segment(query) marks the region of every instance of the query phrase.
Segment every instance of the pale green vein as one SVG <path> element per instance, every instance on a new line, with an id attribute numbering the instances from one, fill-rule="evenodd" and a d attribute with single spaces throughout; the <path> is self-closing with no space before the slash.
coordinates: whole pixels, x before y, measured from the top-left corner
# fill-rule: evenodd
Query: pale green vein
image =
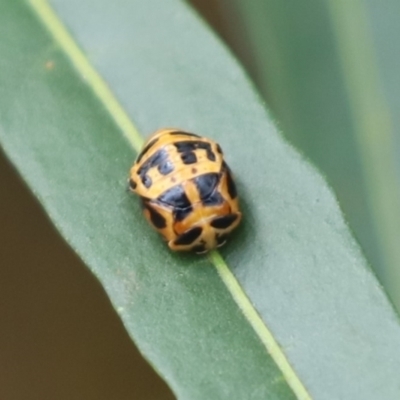
<path id="1" fill-rule="evenodd" d="M 312 399 L 292 367 L 286 357 L 273 335 L 259 315 L 252 304 L 249 299 L 221 256 L 217 251 L 211 251 L 209 257 L 212 262 L 215 266 L 222 280 L 228 289 L 237 304 L 252 327 L 258 336 L 281 371 L 286 380 L 298 399 Z"/>
<path id="2" fill-rule="evenodd" d="M 29 0 L 32 6 L 46 26 L 56 41 L 62 49 L 68 56 L 75 68 L 101 101 L 135 150 L 139 151 L 143 144 L 143 139 L 136 128 L 103 79 L 93 67 L 68 32 L 48 3 L 44 0 Z"/>
<path id="3" fill-rule="evenodd" d="M 367 187 L 376 228 L 385 259 L 386 269 L 396 276 L 385 275 L 384 279 L 398 306 L 400 305 L 400 296 L 395 288 L 400 280 L 400 248 L 399 244 L 400 232 L 400 195 L 398 183 L 395 174 L 393 131 L 389 107 L 383 94 L 372 37 L 369 27 L 367 11 L 363 0 L 331 0 L 328 2 L 338 44 L 338 50 L 341 61 L 343 73 L 347 89 L 363 165 L 366 177 Z"/>
<path id="4" fill-rule="evenodd" d="M 29 0 L 32 6 L 56 41 L 71 61 L 74 67 L 99 98 L 133 147 L 138 152 L 142 146 L 143 140 L 138 131 L 107 85 L 72 38 L 56 14 L 45 0 Z M 225 262 L 217 251 L 213 251 L 210 255 L 211 261 L 215 266 L 222 280 L 245 317 L 281 371 L 284 377 L 298 399 L 305 400 L 311 400 L 310 396 L 268 328 L 262 320 Z"/>

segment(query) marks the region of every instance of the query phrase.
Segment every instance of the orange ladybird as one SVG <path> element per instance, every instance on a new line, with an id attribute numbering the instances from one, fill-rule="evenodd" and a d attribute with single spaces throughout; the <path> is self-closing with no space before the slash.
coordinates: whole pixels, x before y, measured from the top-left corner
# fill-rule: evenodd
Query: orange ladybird
<path id="1" fill-rule="evenodd" d="M 192 251 L 202 253 L 223 245 L 228 234 L 237 227 L 241 219 L 236 188 L 230 169 L 223 159 L 223 153 L 220 146 L 212 140 L 190 133 L 175 129 L 163 129 L 156 132 L 148 139 L 130 171 L 129 185 L 131 190 L 141 197 L 146 219 L 166 240 L 171 249 L 177 251 Z"/>

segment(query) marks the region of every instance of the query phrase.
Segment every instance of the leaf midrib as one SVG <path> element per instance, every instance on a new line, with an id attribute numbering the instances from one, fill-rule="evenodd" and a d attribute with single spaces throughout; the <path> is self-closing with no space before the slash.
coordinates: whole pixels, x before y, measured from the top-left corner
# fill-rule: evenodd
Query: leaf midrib
<path id="1" fill-rule="evenodd" d="M 29 2 L 40 19 L 71 62 L 75 69 L 85 81 L 99 99 L 135 151 L 139 153 L 144 141 L 139 132 L 104 80 L 92 65 L 69 33 L 56 13 L 45 0 L 29 0 Z M 271 357 L 277 365 L 289 386 L 298 399 L 305 400 L 312 400 L 310 395 L 266 324 L 262 319 L 227 264 L 217 250 L 209 252 L 209 259 L 216 269 L 221 279 L 235 302 Z"/>

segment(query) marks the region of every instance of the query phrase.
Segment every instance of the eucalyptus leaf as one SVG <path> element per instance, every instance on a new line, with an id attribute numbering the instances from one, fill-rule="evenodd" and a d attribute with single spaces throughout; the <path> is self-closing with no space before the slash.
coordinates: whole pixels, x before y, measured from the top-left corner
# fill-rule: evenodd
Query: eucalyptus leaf
<path id="1" fill-rule="evenodd" d="M 177 0 L 59 1 L 6 2 L 0 1 L 0 36 L 8 39 L 0 41 L 2 104 L 0 108 L 0 138 L 2 146 L 66 240 L 99 279 L 132 338 L 154 367 L 181 399 L 289 399 L 293 398 L 344 399 L 396 399 L 400 394 L 400 325 L 397 317 L 348 230 L 335 199 L 322 177 L 281 138 L 242 70 L 225 48 L 185 4 Z M 142 141 L 135 127 L 146 135 L 162 126 L 175 126 L 218 139 L 236 176 L 245 220 L 222 251 L 207 257 L 171 253 L 142 217 L 139 202 L 126 191 L 127 174 Z"/>

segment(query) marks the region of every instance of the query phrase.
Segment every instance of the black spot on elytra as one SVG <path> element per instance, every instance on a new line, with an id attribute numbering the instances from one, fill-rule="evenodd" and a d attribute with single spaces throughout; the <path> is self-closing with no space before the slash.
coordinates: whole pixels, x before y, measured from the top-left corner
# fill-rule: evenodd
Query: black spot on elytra
<path id="1" fill-rule="evenodd" d="M 175 208 L 181 208 L 181 209 L 189 207 L 191 205 L 189 200 L 186 195 L 182 186 L 183 185 L 177 185 L 167 190 L 158 197 L 158 200 L 168 206 Z"/>
<path id="2" fill-rule="evenodd" d="M 207 142 L 200 141 L 196 142 L 196 148 L 204 149 L 209 150 L 211 150 L 211 145 Z"/>
<path id="3" fill-rule="evenodd" d="M 216 190 L 220 177 L 219 173 L 208 173 L 197 177 L 193 179 L 199 193 L 202 203 L 206 206 L 210 206 L 220 204 L 223 202 L 223 198 Z"/>
<path id="4" fill-rule="evenodd" d="M 183 220 L 193 211 L 192 207 L 189 207 L 185 209 L 175 209 L 173 213 L 174 217 L 175 222 L 179 222 Z"/>
<path id="5" fill-rule="evenodd" d="M 215 161 L 216 159 L 215 155 L 211 150 L 207 150 L 207 158 L 211 161 Z"/>
<path id="6" fill-rule="evenodd" d="M 216 145 L 217 149 L 217 152 L 222 155 L 223 153 L 223 152 L 219 144 Z"/>
<path id="7" fill-rule="evenodd" d="M 168 154 L 164 149 L 160 149 L 147 159 L 139 169 L 137 173 L 141 176 L 145 175 L 150 169 L 156 166 L 160 165 L 168 160 Z"/>
<path id="8" fill-rule="evenodd" d="M 164 149 L 160 149 L 147 159 L 143 164 L 138 170 L 137 173 L 140 177 L 142 182 L 146 188 L 150 187 L 152 183 L 151 178 L 147 176 L 149 170 L 154 167 L 159 167 L 165 165 L 163 164 L 168 164 L 168 153 Z"/>
<path id="9" fill-rule="evenodd" d="M 213 206 L 222 204 L 224 200 L 223 198 L 218 191 L 214 191 L 211 195 L 202 201 L 202 204 L 205 206 Z"/>
<path id="10" fill-rule="evenodd" d="M 227 215 L 219 217 L 214 218 L 211 222 L 210 225 L 215 228 L 220 229 L 225 229 L 227 228 L 235 222 L 239 215 L 235 214 L 227 214 Z"/>
<path id="11" fill-rule="evenodd" d="M 227 167 L 225 173 L 226 173 L 227 183 L 228 192 L 231 198 L 234 199 L 237 197 L 237 193 L 236 186 L 232 178 L 229 167 Z"/>
<path id="12" fill-rule="evenodd" d="M 198 146 L 196 145 L 201 142 L 195 141 L 178 141 L 180 142 L 175 142 L 174 145 L 179 153 L 185 153 L 194 151 Z"/>
<path id="13" fill-rule="evenodd" d="M 147 204 L 146 203 L 145 207 L 149 212 L 151 221 L 156 228 L 161 229 L 165 228 L 166 226 L 166 220 L 161 214 L 151 207 L 151 205 Z"/>
<path id="14" fill-rule="evenodd" d="M 217 173 L 207 173 L 194 178 L 194 182 L 199 192 L 201 200 L 203 200 L 210 196 L 216 187 L 219 181 L 219 174 Z"/>
<path id="15" fill-rule="evenodd" d="M 206 150 L 207 156 L 207 158 L 211 161 L 215 161 L 215 155 L 213 152 L 209 143 L 201 141 L 181 141 L 174 143 L 175 147 L 176 147 L 178 152 L 181 153 L 191 153 L 195 151 L 197 149 L 202 149 Z"/>
<path id="16" fill-rule="evenodd" d="M 158 201 L 172 208 L 174 216 L 175 221 L 181 221 L 188 215 L 193 211 L 192 206 L 181 185 L 177 185 L 169 189 L 159 196 L 157 200 Z"/>
<path id="17" fill-rule="evenodd" d="M 167 175 L 173 171 L 174 169 L 174 167 L 172 163 L 168 160 L 165 161 L 159 165 L 158 166 L 158 171 L 163 175 Z"/>
<path id="18" fill-rule="evenodd" d="M 189 245 L 192 243 L 201 235 L 202 229 L 201 227 L 195 227 L 187 231 L 178 237 L 174 242 L 175 245 Z"/>
<path id="19" fill-rule="evenodd" d="M 196 134 L 192 133 L 190 133 L 182 131 L 173 131 L 175 132 L 171 132 L 170 135 L 183 135 L 191 137 L 195 137 L 200 138 L 200 136 Z"/>
<path id="20" fill-rule="evenodd" d="M 207 158 L 211 161 L 215 161 L 216 158 L 214 153 L 213 152 L 209 143 L 203 142 L 199 142 L 198 148 L 203 149 L 205 149 L 207 154 Z"/>
<path id="21" fill-rule="evenodd" d="M 129 185 L 130 189 L 135 190 L 137 186 L 136 182 L 134 180 L 130 179 L 129 180 Z"/>
<path id="22" fill-rule="evenodd" d="M 181 156 L 182 162 L 186 165 L 193 164 L 197 162 L 197 158 L 195 153 L 191 152 L 185 152 L 187 153 L 182 153 Z"/>
<path id="23" fill-rule="evenodd" d="M 147 152 L 158 140 L 158 138 L 151 140 L 142 150 L 139 154 L 136 161 L 137 163 L 141 161 L 142 158 Z"/>
<path id="24" fill-rule="evenodd" d="M 143 184 L 146 188 L 150 188 L 152 184 L 152 180 L 149 176 L 145 175 L 147 176 L 143 176 L 142 179 L 141 178 Z"/>

